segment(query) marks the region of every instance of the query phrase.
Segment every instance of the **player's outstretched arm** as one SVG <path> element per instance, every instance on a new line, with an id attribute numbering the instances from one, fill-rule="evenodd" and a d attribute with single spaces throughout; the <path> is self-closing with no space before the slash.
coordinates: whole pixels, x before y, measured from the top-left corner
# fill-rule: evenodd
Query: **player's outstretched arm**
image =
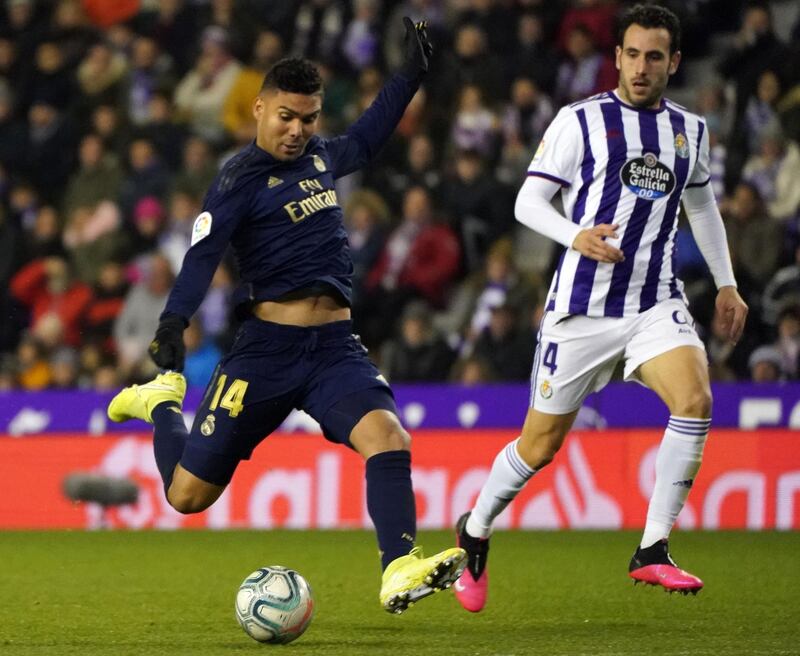
<path id="1" fill-rule="evenodd" d="M 402 17 L 405 29 L 405 58 L 399 72 L 409 80 L 416 80 L 428 72 L 429 61 L 433 53 L 433 48 L 427 33 L 427 21 L 415 23 L 408 17 Z"/>
<path id="2" fill-rule="evenodd" d="M 350 127 L 344 135 L 328 140 L 327 148 L 334 177 L 339 178 L 365 166 L 380 150 L 394 131 L 427 71 L 433 48 L 428 37 L 425 22 L 413 23 L 407 16 L 403 19 L 406 30 L 406 48 L 404 61 L 397 73 L 388 80 L 372 103 Z"/>

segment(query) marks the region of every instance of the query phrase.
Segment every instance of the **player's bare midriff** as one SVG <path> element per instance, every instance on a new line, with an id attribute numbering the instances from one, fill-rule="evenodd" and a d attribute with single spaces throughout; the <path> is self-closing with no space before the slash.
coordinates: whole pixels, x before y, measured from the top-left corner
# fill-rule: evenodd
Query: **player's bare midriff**
<path id="1" fill-rule="evenodd" d="M 275 323 L 302 326 L 312 326 L 349 319 L 351 315 L 350 308 L 342 303 L 342 301 L 334 296 L 324 294 L 299 299 L 276 301 L 263 301 L 253 306 L 252 312 L 258 319 Z"/>

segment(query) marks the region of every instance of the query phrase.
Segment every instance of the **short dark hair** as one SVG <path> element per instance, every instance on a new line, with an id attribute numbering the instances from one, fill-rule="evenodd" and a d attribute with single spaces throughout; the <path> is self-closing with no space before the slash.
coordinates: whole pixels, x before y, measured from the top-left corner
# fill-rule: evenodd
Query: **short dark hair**
<path id="1" fill-rule="evenodd" d="M 617 38 L 617 44 L 622 47 L 625 33 L 630 26 L 635 24 L 648 29 L 663 28 L 670 33 L 670 54 L 673 54 L 680 49 L 681 33 L 680 20 L 670 9 L 662 6 L 637 4 L 624 12 L 618 21 Z"/>
<path id="2" fill-rule="evenodd" d="M 316 66 L 308 60 L 300 57 L 283 58 L 274 64 L 267 73 L 262 84 L 261 91 L 270 90 L 276 90 L 307 95 L 322 94 L 322 79 Z"/>

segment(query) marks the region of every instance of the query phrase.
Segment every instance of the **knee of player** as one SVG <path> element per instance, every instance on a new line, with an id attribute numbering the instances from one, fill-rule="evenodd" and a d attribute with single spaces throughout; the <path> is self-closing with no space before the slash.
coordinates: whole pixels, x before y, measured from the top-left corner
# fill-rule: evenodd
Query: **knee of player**
<path id="1" fill-rule="evenodd" d="M 176 511 L 182 514 L 193 514 L 201 512 L 205 510 L 212 505 L 213 501 L 204 497 L 180 491 L 180 490 L 175 491 L 171 487 L 166 497 L 169 503 Z"/>
<path id="2" fill-rule="evenodd" d="M 533 469 L 540 469 L 550 463 L 554 458 L 560 447 L 561 441 L 557 435 L 540 434 L 528 436 L 523 434 L 517 445 L 517 449 L 520 456 L 527 465 Z"/>
<path id="3" fill-rule="evenodd" d="M 398 423 L 398 424 L 394 426 L 386 433 L 384 441 L 385 442 L 384 446 L 387 451 L 402 450 L 410 450 L 411 438 L 408 432 Z"/>
<path id="4" fill-rule="evenodd" d="M 712 397 L 709 389 L 699 388 L 689 393 L 683 398 L 678 401 L 675 408 L 671 409 L 672 414 L 683 417 L 702 418 L 707 418 L 711 416 L 712 406 Z"/>

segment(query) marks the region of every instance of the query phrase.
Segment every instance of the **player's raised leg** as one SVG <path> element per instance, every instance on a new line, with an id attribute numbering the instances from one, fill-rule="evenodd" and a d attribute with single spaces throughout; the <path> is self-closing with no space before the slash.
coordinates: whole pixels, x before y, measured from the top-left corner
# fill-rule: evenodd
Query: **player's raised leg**
<path id="1" fill-rule="evenodd" d="M 186 381 L 182 374 L 171 371 L 159 375 L 151 382 L 141 385 L 132 385 L 121 390 L 110 402 L 107 411 L 109 418 L 115 422 L 123 422 L 135 418 L 154 425 L 154 447 L 156 462 L 164 484 L 165 493 L 169 490 L 175 468 L 181 458 L 188 435 L 183 419 L 181 409 L 186 390 Z"/>
<path id="2" fill-rule="evenodd" d="M 428 558 L 424 557 L 421 547 L 415 547 L 416 527 L 416 510 L 411 478 L 410 438 L 393 412 L 385 409 L 371 410 L 362 417 L 350 434 L 350 442 L 366 460 L 367 502 L 368 510 L 375 526 L 382 560 L 383 572 L 380 601 L 384 609 L 393 613 L 400 613 L 417 601 L 451 585 L 461 575 L 467 557 L 461 548 L 448 549 Z M 389 394 L 379 389 L 366 393 Z M 339 407 L 343 407 L 349 402 L 346 398 Z"/>
<path id="3" fill-rule="evenodd" d="M 575 418 L 577 411 L 561 415 L 548 414 L 530 408 L 520 437 L 507 445 L 497 454 L 488 478 L 484 484 L 473 509 L 461 517 L 456 525 L 457 543 L 467 552 L 467 568 L 454 587 L 456 596 L 463 607 L 470 612 L 479 612 L 485 605 L 488 594 L 488 574 L 487 565 L 491 528 L 495 519 L 516 496 L 535 473 L 551 461 L 561 446 Z"/>
<path id="4" fill-rule="evenodd" d="M 123 422 L 135 418 L 148 422 L 154 426 L 154 451 L 157 466 L 163 482 L 166 498 L 175 509 L 183 513 L 192 513 L 207 509 L 220 495 L 225 488 L 202 480 L 181 467 L 179 463 L 183 455 L 188 435 L 181 409 L 186 390 L 185 376 L 177 372 L 166 372 L 157 376 L 153 381 L 142 385 L 132 385 L 121 390 L 110 402 L 107 411 L 109 418 L 115 422 Z"/>
<path id="5" fill-rule="evenodd" d="M 670 409 L 670 419 L 657 455 L 655 487 L 650 501 L 645 528 L 641 542 L 630 562 L 629 574 L 634 581 L 661 586 L 670 591 L 697 593 L 703 586 L 701 579 L 677 567 L 669 552 L 669 536 L 697 475 L 711 422 L 711 394 L 705 354 L 699 347 L 683 346 L 666 352 L 639 366 L 638 375 L 647 386 L 654 390 Z"/>

